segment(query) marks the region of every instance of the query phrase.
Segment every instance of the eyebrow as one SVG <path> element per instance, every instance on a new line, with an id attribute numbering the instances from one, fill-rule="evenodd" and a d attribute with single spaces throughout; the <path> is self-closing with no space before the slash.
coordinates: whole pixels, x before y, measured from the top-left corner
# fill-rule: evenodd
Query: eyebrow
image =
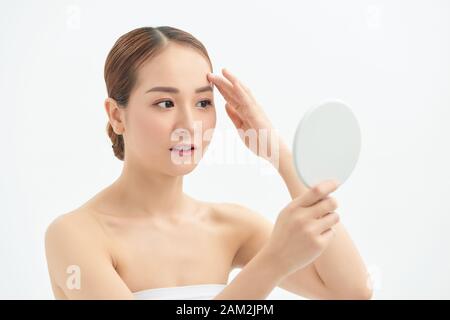
<path id="1" fill-rule="evenodd" d="M 163 92 L 174 93 L 178 93 L 180 92 L 179 89 L 175 88 L 176 87 L 172 87 L 156 86 L 158 87 L 154 87 L 146 91 L 145 93 L 152 92 Z M 213 90 L 212 86 L 208 85 L 196 89 L 195 92 L 195 93 L 199 93 L 203 92 L 210 91 L 212 92 Z"/>

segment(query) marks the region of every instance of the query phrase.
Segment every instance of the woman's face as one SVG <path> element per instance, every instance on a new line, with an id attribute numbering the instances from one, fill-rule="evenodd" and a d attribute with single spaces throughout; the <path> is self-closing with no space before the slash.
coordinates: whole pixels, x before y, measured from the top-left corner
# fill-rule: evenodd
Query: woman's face
<path id="1" fill-rule="evenodd" d="M 142 64 L 138 71 L 137 81 L 130 95 L 129 102 L 127 108 L 123 109 L 125 149 L 125 154 L 138 161 L 146 167 L 156 171 L 175 176 L 187 174 L 195 168 L 205 152 L 211 138 L 216 122 L 216 113 L 214 105 L 213 87 L 206 77 L 207 73 L 212 71 L 206 58 L 194 49 L 171 42 L 163 51 Z M 182 152 L 171 149 L 178 144 L 195 144 L 195 149 L 190 152 Z"/>

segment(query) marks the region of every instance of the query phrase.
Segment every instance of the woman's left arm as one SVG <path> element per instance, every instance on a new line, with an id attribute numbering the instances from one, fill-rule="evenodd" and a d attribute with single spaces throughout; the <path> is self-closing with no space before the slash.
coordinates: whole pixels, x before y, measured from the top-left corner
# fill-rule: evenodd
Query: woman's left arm
<path id="1" fill-rule="evenodd" d="M 228 115 L 236 127 L 243 141 L 251 151 L 269 161 L 277 170 L 284 181 L 292 198 L 296 198 L 303 194 L 308 189 L 300 180 L 295 170 L 292 154 L 288 147 L 276 133 L 269 120 L 249 89 L 228 70 L 221 69 L 225 78 L 208 73 L 206 78 L 215 85 L 227 102 L 225 106 Z M 341 222 L 338 222 L 333 228 L 336 235 L 327 248 L 312 264 L 289 275 L 278 286 L 292 292 L 301 294 L 304 290 L 306 281 L 313 282 L 307 285 L 324 298 L 339 298 L 369 299 L 373 296 L 367 270 L 359 253 Z M 253 224 L 257 226 L 254 231 L 253 242 L 242 248 L 240 258 L 244 263 L 249 260 L 267 239 L 270 227 L 266 222 L 260 221 Z M 244 137 L 247 130 L 256 130 L 256 132 L 266 132 L 265 139 L 260 139 L 259 134 L 257 144 L 249 145 L 249 141 Z"/>
<path id="2" fill-rule="evenodd" d="M 314 267 L 327 289 L 331 292 L 333 297 L 342 298 L 371 299 L 372 293 L 370 279 L 364 263 L 356 247 L 351 239 L 342 222 L 338 222 L 334 227 L 335 236 L 331 241 L 327 248 L 313 263 Z M 292 198 L 298 197 L 308 188 L 301 182 L 296 173 L 293 160 L 292 155 L 287 145 L 280 141 L 280 153 L 279 172 L 285 183 L 289 191 Z M 291 286 L 295 286 L 296 277 L 295 273 L 285 280 L 284 285 Z"/>

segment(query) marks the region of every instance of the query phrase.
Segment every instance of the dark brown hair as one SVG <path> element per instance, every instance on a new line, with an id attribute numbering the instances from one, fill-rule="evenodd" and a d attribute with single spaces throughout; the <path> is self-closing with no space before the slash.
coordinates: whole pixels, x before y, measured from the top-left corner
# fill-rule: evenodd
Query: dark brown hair
<path id="1" fill-rule="evenodd" d="M 148 59 L 160 51 L 171 41 L 191 47 L 197 50 L 206 57 L 212 69 L 212 64 L 206 49 L 201 42 L 189 33 L 173 27 L 165 26 L 157 27 L 143 27 L 135 29 L 121 36 L 116 42 L 110 51 L 105 62 L 104 75 L 108 96 L 116 101 L 119 107 L 126 107 L 129 99 L 130 93 L 137 80 L 137 72 L 140 65 Z M 119 160 L 124 160 L 124 156 L 125 148 L 123 136 L 115 133 L 109 121 L 107 127 L 107 133 L 111 140 L 114 154 Z"/>

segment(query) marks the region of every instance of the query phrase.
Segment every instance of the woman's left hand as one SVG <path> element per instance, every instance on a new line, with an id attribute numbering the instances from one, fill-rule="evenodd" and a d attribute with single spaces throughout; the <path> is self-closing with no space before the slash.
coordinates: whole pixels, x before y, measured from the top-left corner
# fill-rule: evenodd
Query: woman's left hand
<path id="1" fill-rule="evenodd" d="M 237 129 L 241 139 L 249 149 L 257 155 L 264 158 L 272 163 L 274 161 L 273 157 L 278 156 L 277 152 L 278 148 L 279 138 L 272 125 L 262 108 L 253 96 L 249 88 L 244 85 L 239 79 L 225 68 L 222 71 L 224 77 L 210 73 L 207 74 L 207 79 L 215 85 L 226 101 L 225 108 L 228 115 Z M 255 142 L 248 141 L 253 135 L 257 137 Z M 250 138 L 245 140 L 246 136 Z M 273 155 L 274 151 L 277 154 Z"/>

